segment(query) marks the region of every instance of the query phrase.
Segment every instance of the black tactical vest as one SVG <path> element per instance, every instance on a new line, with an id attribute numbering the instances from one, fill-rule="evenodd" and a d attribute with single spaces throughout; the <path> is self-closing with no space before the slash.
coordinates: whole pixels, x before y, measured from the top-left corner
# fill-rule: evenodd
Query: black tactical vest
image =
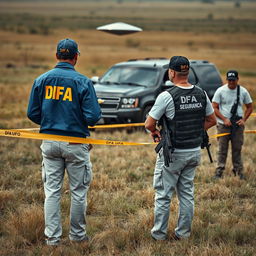
<path id="1" fill-rule="evenodd" d="M 182 89 L 177 86 L 175 86 L 168 90 L 173 99 L 175 108 L 175 114 L 172 120 L 168 119 L 168 128 L 171 132 L 171 141 L 174 148 L 181 149 L 186 149 L 195 148 L 201 145 L 204 129 L 204 125 L 206 105 L 206 96 L 204 91 L 200 87 L 195 86 L 191 89 Z"/>

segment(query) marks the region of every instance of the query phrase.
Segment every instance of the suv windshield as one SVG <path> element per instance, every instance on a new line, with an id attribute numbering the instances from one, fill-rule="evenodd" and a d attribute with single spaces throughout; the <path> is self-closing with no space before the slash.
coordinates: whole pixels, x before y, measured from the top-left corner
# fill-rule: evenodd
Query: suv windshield
<path id="1" fill-rule="evenodd" d="M 123 66 L 119 67 L 113 67 L 104 74 L 101 78 L 99 82 L 102 84 L 104 83 L 111 84 L 127 84 L 137 86 L 147 86 L 147 87 L 155 85 L 157 81 L 159 75 L 159 71 L 158 70 L 153 68 L 133 67 L 126 67 Z"/>

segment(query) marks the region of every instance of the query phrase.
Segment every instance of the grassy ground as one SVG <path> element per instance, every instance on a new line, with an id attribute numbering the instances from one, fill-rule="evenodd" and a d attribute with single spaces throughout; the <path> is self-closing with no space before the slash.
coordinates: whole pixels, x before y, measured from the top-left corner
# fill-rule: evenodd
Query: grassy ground
<path id="1" fill-rule="evenodd" d="M 246 134 L 243 152 L 246 181 L 241 181 L 231 173 L 232 166 L 229 158 L 224 179 L 214 183 L 211 178 L 214 173 L 215 163 L 210 165 L 206 152 L 202 151 L 202 164 L 197 170 L 195 181 L 196 206 L 191 239 L 178 242 L 155 242 L 151 240 L 150 233 L 153 223 L 154 192 L 152 186 L 152 182 L 155 159 L 154 146 L 94 146 L 91 156 L 94 174 L 94 179 L 88 197 L 88 232 L 92 239 L 88 245 L 70 244 L 67 238 L 69 223 L 69 190 L 66 178 L 63 188 L 62 208 L 63 230 L 63 245 L 55 249 L 44 246 L 43 193 L 40 170 L 41 166 L 40 141 L 21 139 L 0 138 L 0 255 L 8 256 L 23 255 L 130 255 L 158 256 L 169 255 L 190 255 L 252 256 L 256 254 L 255 242 L 256 230 L 255 220 L 256 182 L 255 166 L 256 160 L 254 150 L 256 139 L 255 134 Z M 55 65 L 54 57 L 56 44 L 61 38 L 70 37 L 78 41 L 81 53 L 77 70 L 89 76 L 103 74 L 109 66 L 119 61 L 140 57 L 169 57 L 173 55 L 185 55 L 192 59 L 205 59 L 215 63 L 220 70 L 224 81 L 227 69 L 236 68 L 240 73 L 240 81 L 250 92 L 254 99 L 256 95 L 255 82 L 256 75 L 255 70 L 255 32 L 240 29 L 234 33 L 223 33 L 219 27 L 216 33 L 202 31 L 197 22 L 197 30 L 187 31 L 182 30 L 174 31 L 145 30 L 141 33 L 120 37 L 88 29 L 80 29 L 72 31 L 64 24 L 57 29 L 52 26 L 48 35 L 41 32 L 31 33 L 24 24 L 24 31 L 17 31 L 18 22 L 10 20 L 10 24 L 14 24 L 15 29 L 0 28 L 1 45 L 0 72 L 0 128 L 16 128 L 35 127 L 26 117 L 26 111 L 29 94 L 33 80 L 39 75 Z M 40 15 L 52 17 L 54 3 L 40 3 L 40 5 L 1 2 L 2 19 L 8 23 L 5 15 L 18 16 L 25 11 L 33 16 L 41 10 Z M 122 129 L 115 131 L 92 131 L 92 138 L 150 142 L 149 136 L 140 130 L 129 133 Z M 127 18 L 133 19 L 146 10 L 143 20 L 150 28 L 150 18 L 153 12 L 162 12 L 162 19 L 168 19 L 167 3 L 161 5 L 140 3 L 135 11 L 127 12 Z M 216 19 L 221 23 L 230 9 L 231 3 L 219 3 L 215 5 L 200 5 L 199 19 L 211 11 Z M 95 11 L 99 18 L 105 13 L 116 17 L 124 5 L 128 8 L 135 8 L 132 4 L 115 5 L 105 0 L 99 9 L 92 4 L 86 5 L 89 11 Z M 251 13 L 255 11 L 254 3 L 244 3 L 239 11 L 234 9 L 232 15 L 237 19 L 248 19 L 253 23 L 255 18 Z M 73 5 L 65 4 L 62 9 L 56 8 L 56 15 L 65 20 L 69 15 L 68 8 L 78 16 L 82 16 L 84 3 L 80 2 Z M 178 200 L 174 197 L 171 205 L 170 232 L 176 227 Z M 194 3 L 187 6 L 186 15 L 194 13 L 190 18 L 194 20 L 199 4 Z M 181 3 L 174 3 L 174 8 L 169 10 L 177 22 Z M 251 117 L 247 123 L 247 129 L 255 130 L 256 125 L 256 117 Z M 217 141 L 211 138 L 213 159 L 216 160 Z M 209 134 L 214 134 L 216 128 L 212 128 Z M 109 12 L 105 11 L 109 4 Z"/>
<path id="2" fill-rule="evenodd" d="M 0 233 L 1 255 L 165 255 L 255 255 L 255 249 L 255 195 L 256 177 L 254 168 L 256 159 L 251 149 L 255 142 L 254 135 L 247 134 L 244 149 L 245 173 L 248 181 L 241 181 L 232 175 L 230 161 L 228 161 L 227 168 L 224 179 L 218 182 L 213 182 L 211 178 L 214 172 L 214 164 L 210 164 L 206 152 L 202 151 L 202 165 L 198 168 L 195 180 L 196 207 L 192 235 L 190 239 L 178 242 L 161 242 L 157 243 L 151 240 L 149 233 L 153 223 L 153 203 L 154 193 L 152 187 L 152 180 L 155 157 L 153 146 L 119 147 L 95 146 L 91 154 L 94 173 L 94 179 L 88 197 L 88 226 L 87 230 L 92 239 L 88 245 L 71 245 L 67 239 L 69 223 L 69 191 L 66 179 L 64 184 L 62 203 L 63 234 L 64 244 L 54 250 L 43 245 L 43 194 L 41 181 L 40 164 L 41 160 L 38 141 L 8 139 L 4 138 L 0 139 L 1 169 L 0 183 L 1 187 L 0 196 L 1 224 Z M 131 134 L 121 131 L 112 132 L 93 132 L 92 137 L 99 138 L 118 139 L 128 141 L 149 141 L 148 135 L 138 131 Z M 169 227 L 170 232 L 174 229 L 177 218 L 177 211 L 178 203 L 175 196 L 171 208 L 171 215 Z M 212 140 L 212 150 L 213 158 L 216 159 L 216 141 Z M 254 129 L 255 125 L 255 118 L 248 121 L 248 128 Z"/>

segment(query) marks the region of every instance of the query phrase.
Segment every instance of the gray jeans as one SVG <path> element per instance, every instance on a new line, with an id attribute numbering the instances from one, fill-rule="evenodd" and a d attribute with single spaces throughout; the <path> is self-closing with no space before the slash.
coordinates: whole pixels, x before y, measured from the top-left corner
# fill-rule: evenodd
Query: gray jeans
<path id="1" fill-rule="evenodd" d="M 244 126 L 239 126 L 236 130 L 235 135 L 233 136 L 229 135 L 223 136 L 218 138 L 218 154 L 217 163 L 216 174 L 221 176 L 225 168 L 229 145 L 229 141 L 231 142 L 232 158 L 233 170 L 239 174 L 243 173 L 243 164 L 241 155 L 242 147 L 244 140 Z M 218 134 L 225 133 L 230 133 L 231 129 L 231 128 L 226 126 L 222 124 L 218 124 L 217 127 Z"/>
<path id="2" fill-rule="evenodd" d="M 163 155 L 160 153 L 157 158 L 154 175 L 154 180 L 153 185 L 156 192 L 155 197 L 154 226 L 151 231 L 151 235 L 158 240 L 165 240 L 167 237 L 167 233 L 170 210 L 171 197 L 172 197 L 174 190 L 176 190 L 179 202 L 179 214 L 177 226 L 174 233 L 179 237 L 188 237 L 190 236 L 192 221 L 194 213 L 194 183 L 195 169 L 200 163 L 201 150 L 193 152 L 181 152 L 173 153 L 173 163 L 170 164 L 170 168 L 164 165 Z"/>
<path id="3" fill-rule="evenodd" d="M 42 143 L 41 147 L 43 159 L 42 166 L 42 176 L 44 184 L 45 200 L 44 206 L 45 220 L 45 235 L 47 236 L 49 245 L 58 243 L 62 234 L 61 215 L 60 208 L 61 192 L 65 171 L 66 170 L 68 175 L 71 198 L 70 217 L 70 224 L 69 239 L 79 241 L 84 239 L 86 235 L 85 227 L 86 227 L 85 217 L 87 192 L 92 178 L 92 173 L 89 152 L 89 148 L 87 144 L 70 144 L 66 142 L 50 141 L 45 140 Z"/>

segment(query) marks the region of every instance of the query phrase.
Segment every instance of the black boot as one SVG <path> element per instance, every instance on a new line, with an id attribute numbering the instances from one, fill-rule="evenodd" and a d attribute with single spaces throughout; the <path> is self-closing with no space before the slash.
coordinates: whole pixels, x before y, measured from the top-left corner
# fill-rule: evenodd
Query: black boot
<path id="1" fill-rule="evenodd" d="M 212 177 L 216 180 L 222 178 L 222 173 L 217 173 Z"/>

